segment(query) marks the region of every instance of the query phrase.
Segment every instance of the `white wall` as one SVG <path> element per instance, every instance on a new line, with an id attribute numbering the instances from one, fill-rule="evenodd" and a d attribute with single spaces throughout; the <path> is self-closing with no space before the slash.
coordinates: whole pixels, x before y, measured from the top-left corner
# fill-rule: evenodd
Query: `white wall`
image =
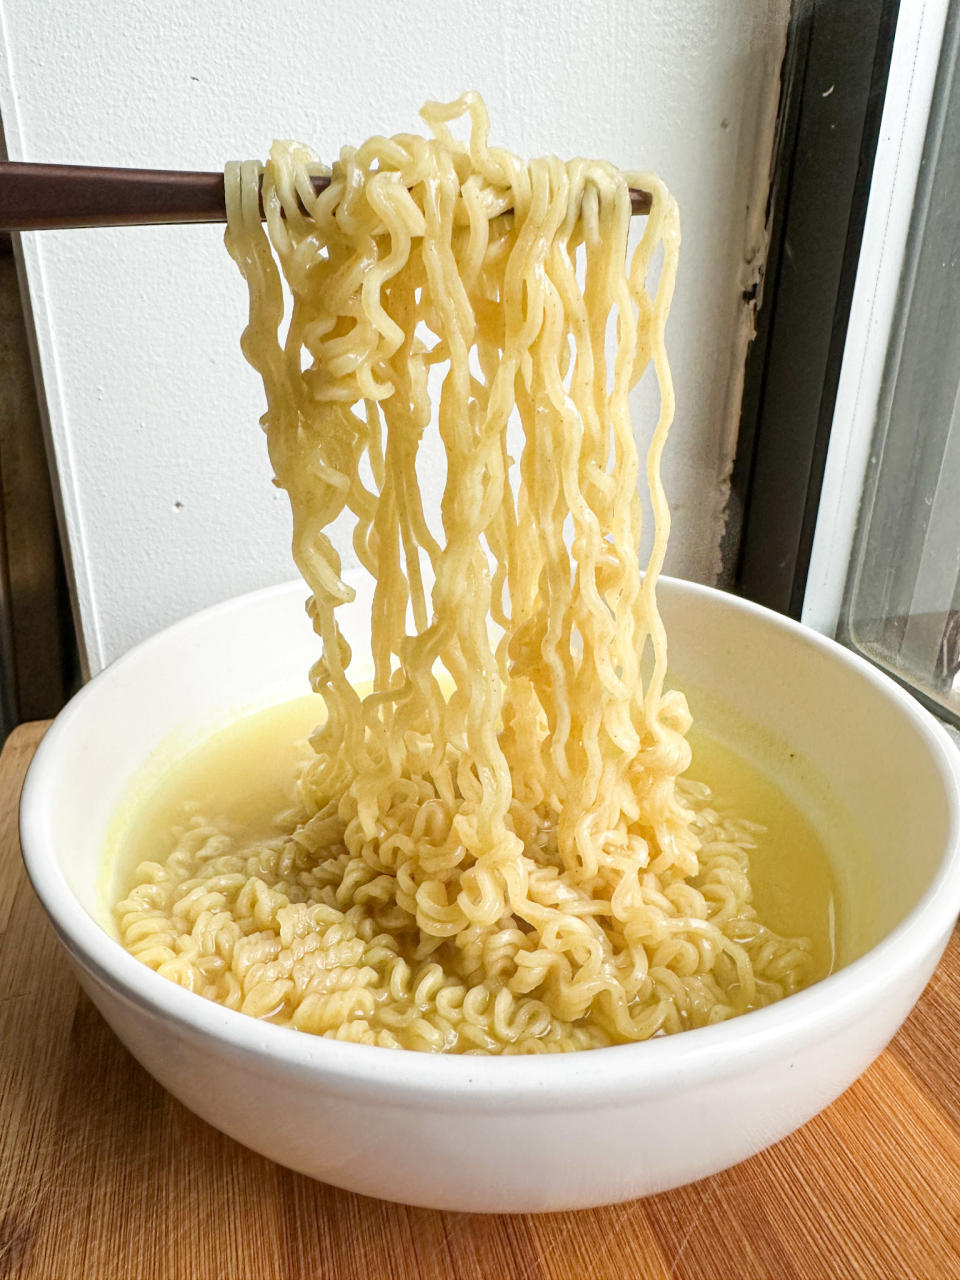
<path id="1" fill-rule="evenodd" d="M 264 155 L 274 135 L 301 137 L 325 156 L 374 132 L 416 129 L 420 102 L 478 87 L 492 111 L 493 139 L 523 153 L 590 154 L 661 172 L 678 196 L 684 221 L 684 251 L 670 336 L 680 408 L 666 470 L 676 520 L 668 570 L 706 580 L 717 574 L 744 330 L 742 294 L 762 248 L 762 215 L 788 3 L 782 0 L 584 0 L 577 4 L 524 0 L 353 0 L 345 5 L 270 0 L 263 4 L 156 0 L 0 0 L 7 64 L 0 69 L 0 103 L 10 159 L 201 169 L 219 169 L 226 159 Z M 87 661 L 94 672 L 141 637 L 209 602 L 292 575 L 284 496 L 271 488 L 261 432 L 262 391 L 238 352 L 245 291 L 215 227 L 33 232 L 22 241 Z"/>

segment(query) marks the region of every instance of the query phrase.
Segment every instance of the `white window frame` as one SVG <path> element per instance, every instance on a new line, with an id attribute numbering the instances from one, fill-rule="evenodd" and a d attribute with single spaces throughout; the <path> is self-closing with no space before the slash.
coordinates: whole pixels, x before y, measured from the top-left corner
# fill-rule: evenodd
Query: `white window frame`
<path id="1" fill-rule="evenodd" d="M 801 617 L 803 622 L 830 637 L 836 634 L 842 608 L 893 321 L 948 10 L 948 0 L 901 0 L 842 364 Z"/>

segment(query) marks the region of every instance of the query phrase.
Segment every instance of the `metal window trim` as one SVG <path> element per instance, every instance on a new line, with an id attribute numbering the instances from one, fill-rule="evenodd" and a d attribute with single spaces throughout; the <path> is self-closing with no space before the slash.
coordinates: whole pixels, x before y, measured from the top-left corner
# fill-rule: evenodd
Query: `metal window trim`
<path id="1" fill-rule="evenodd" d="M 836 395 L 899 10 L 914 8 L 910 0 L 796 0 L 782 76 L 780 127 L 773 167 L 769 215 L 770 247 L 754 343 L 748 358 L 737 455 L 734 465 L 725 581 L 741 594 L 796 617 L 801 611 Z"/>

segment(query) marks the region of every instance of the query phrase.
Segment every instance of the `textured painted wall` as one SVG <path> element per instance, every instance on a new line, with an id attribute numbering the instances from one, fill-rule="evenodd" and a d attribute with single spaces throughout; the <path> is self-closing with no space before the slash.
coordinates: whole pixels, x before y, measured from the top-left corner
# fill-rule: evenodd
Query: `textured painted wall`
<path id="1" fill-rule="evenodd" d="M 586 0 L 582 3 L 354 0 L 348 5 L 130 0 L 0 0 L 7 63 L 0 71 L 0 104 L 10 159 L 211 169 L 234 157 L 263 156 L 275 135 L 307 139 L 325 157 L 375 131 L 412 130 L 420 102 L 478 87 L 491 106 L 494 140 L 523 153 L 591 154 L 660 171 L 678 195 L 684 221 L 684 252 L 670 335 L 680 409 L 666 468 L 675 517 L 669 571 L 708 580 L 716 574 L 740 360 L 736 338 L 743 330 L 742 290 L 756 268 L 787 0 Z M 155 629 L 212 601 L 292 575 L 285 498 L 270 486 L 261 432 L 262 392 L 238 352 L 245 292 L 215 227 L 46 232 L 23 237 L 23 249 L 84 641 L 92 671 Z"/>

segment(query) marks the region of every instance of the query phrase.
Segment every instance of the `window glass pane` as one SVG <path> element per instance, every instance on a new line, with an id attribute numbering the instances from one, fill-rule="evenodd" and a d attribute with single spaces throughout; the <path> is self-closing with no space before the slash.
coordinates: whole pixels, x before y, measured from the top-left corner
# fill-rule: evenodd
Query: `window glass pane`
<path id="1" fill-rule="evenodd" d="M 893 336 L 890 346 L 841 627 L 841 637 L 919 692 L 937 710 L 960 723 L 960 79 L 957 55 L 960 27 L 960 0 L 954 0 L 947 26 L 916 198 Z"/>

